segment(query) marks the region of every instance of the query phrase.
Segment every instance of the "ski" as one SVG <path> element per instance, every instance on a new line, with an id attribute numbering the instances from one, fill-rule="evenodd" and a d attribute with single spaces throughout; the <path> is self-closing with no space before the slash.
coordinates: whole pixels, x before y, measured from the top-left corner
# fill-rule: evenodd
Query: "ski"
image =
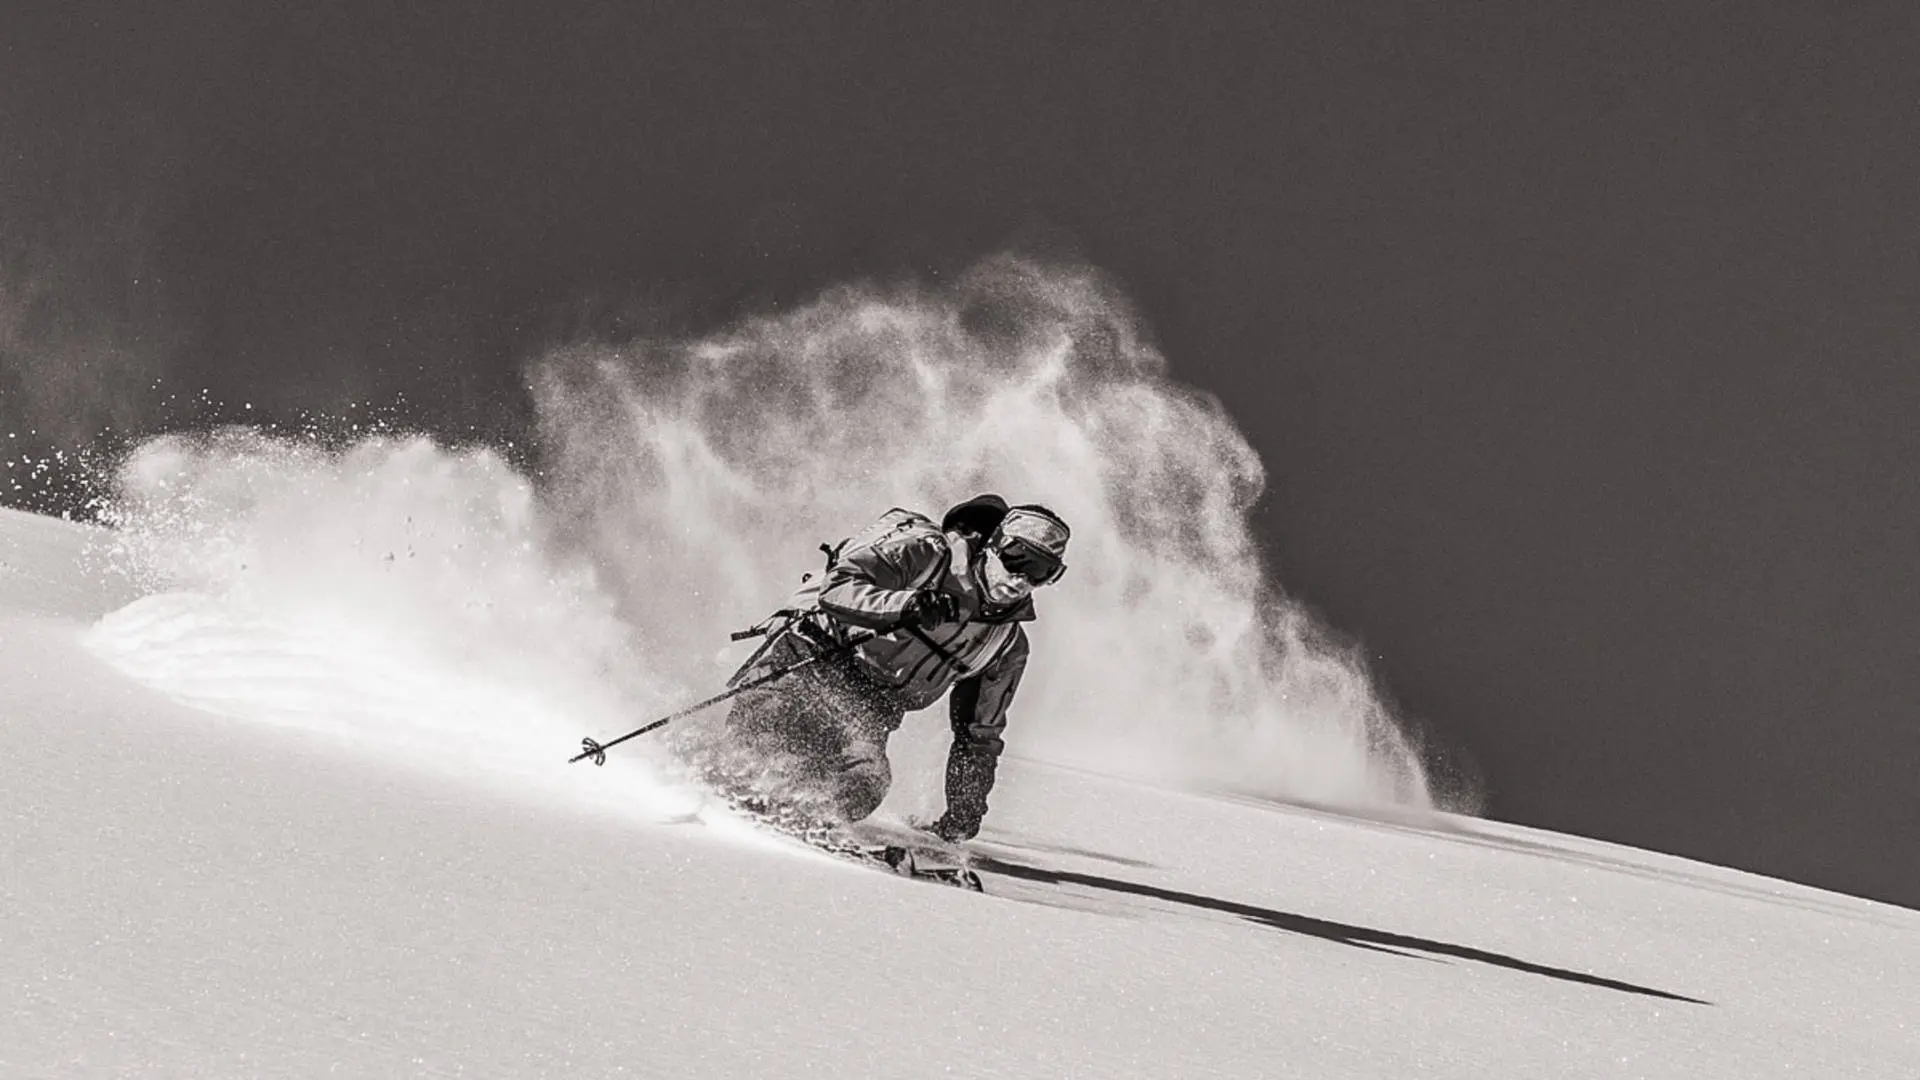
<path id="1" fill-rule="evenodd" d="M 973 867 L 970 853 L 964 848 L 917 827 L 895 825 L 869 820 L 841 827 L 837 830 L 868 858 L 876 858 L 898 874 L 978 892 L 984 891 L 979 874 Z"/>
<path id="2" fill-rule="evenodd" d="M 846 825 L 829 825 L 797 819 L 775 811 L 756 799 L 735 797 L 725 800 L 732 812 L 771 833 L 840 859 L 909 878 L 975 892 L 985 891 L 967 850 L 919 828 L 869 821 Z"/>

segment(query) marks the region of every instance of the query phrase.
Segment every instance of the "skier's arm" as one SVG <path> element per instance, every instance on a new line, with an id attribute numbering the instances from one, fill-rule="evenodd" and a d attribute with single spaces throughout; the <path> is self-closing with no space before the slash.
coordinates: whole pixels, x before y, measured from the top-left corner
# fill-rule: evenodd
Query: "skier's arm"
<path id="1" fill-rule="evenodd" d="M 1003 747 L 1002 737 L 1007 721 L 1007 713 L 1023 676 L 1030 654 L 1030 645 L 1023 628 L 1016 626 L 1014 635 L 1000 653 L 979 675 L 956 683 L 950 695 L 950 717 L 957 744 L 965 743 L 997 756 Z"/>
<path id="2" fill-rule="evenodd" d="M 872 629 L 888 629 L 900 623 L 918 588 L 933 584 L 949 553 L 944 537 L 923 535 L 884 541 L 843 556 L 835 563 L 818 598 L 819 608 L 846 623 Z"/>
<path id="3" fill-rule="evenodd" d="M 970 838 L 987 812 L 987 797 L 994 784 L 998 757 L 1003 752 L 1008 710 L 1026 668 L 1031 649 L 1023 629 L 1016 627 L 1014 636 L 998 657 L 978 675 L 955 684 L 949 696 L 953 741 L 950 749 L 946 781 L 947 812 L 945 820 Z"/>

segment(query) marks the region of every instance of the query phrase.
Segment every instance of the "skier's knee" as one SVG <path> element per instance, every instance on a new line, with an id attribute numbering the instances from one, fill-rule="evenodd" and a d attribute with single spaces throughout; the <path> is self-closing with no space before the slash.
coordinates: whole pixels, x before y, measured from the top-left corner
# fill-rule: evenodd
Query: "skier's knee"
<path id="1" fill-rule="evenodd" d="M 843 820 L 850 823 L 860 821 L 872 815 L 885 799 L 886 788 L 868 781 L 854 781 L 843 785 L 840 790 L 837 810 Z"/>
<path id="2" fill-rule="evenodd" d="M 849 822 L 862 820 L 878 809 L 890 786 L 891 770 L 883 751 L 867 748 L 850 754 L 837 780 L 835 796 L 836 807 L 843 819 Z"/>

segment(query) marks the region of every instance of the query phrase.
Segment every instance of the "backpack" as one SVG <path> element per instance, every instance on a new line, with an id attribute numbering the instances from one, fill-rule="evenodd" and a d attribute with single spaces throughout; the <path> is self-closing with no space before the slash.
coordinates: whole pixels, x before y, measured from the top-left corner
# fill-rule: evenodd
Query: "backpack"
<path id="1" fill-rule="evenodd" d="M 819 598 L 833 569 L 844 555 L 873 547 L 884 541 L 907 535 L 920 535 L 944 539 L 944 533 L 938 524 L 925 515 L 895 506 L 860 531 L 833 545 L 823 543 L 818 546 L 827 559 L 822 572 L 803 574 L 800 585 L 782 606 L 754 626 L 730 634 L 733 642 L 764 635 L 766 640 L 740 669 L 742 673 L 751 669 L 782 634 L 790 630 L 799 632 L 818 645 L 832 646 L 819 606 Z M 948 559 L 944 558 L 919 580 L 910 583 L 909 588 L 919 589 L 939 580 L 948 570 Z"/>

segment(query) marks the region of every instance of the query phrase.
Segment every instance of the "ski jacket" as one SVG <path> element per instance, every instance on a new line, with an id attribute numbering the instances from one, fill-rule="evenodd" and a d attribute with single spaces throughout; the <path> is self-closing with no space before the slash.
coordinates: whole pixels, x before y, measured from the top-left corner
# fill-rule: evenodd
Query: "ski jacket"
<path id="1" fill-rule="evenodd" d="M 999 731 L 1030 656 L 1027 637 L 1020 624 L 1035 617 L 1030 599 L 1005 612 L 986 615 L 968 569 L 973 552 L 965 536 L 945 533 L 926 516 L 896 508 L 830 551 L 830 565 L 810 599 L 796 595 L 796 601 L 830 617 L 815 624 L 835 640 L 846 640 L 849 626 L 887 631 L 857 647 L 853 656 L 866 673 L 892 690 L 904 710 L 924 709 L 959 684 L 954 698 L 955 724 L 982 731 Z M 961 621 L 895 630 L 918 589 L 936 588 L 957 598 Z"/>

